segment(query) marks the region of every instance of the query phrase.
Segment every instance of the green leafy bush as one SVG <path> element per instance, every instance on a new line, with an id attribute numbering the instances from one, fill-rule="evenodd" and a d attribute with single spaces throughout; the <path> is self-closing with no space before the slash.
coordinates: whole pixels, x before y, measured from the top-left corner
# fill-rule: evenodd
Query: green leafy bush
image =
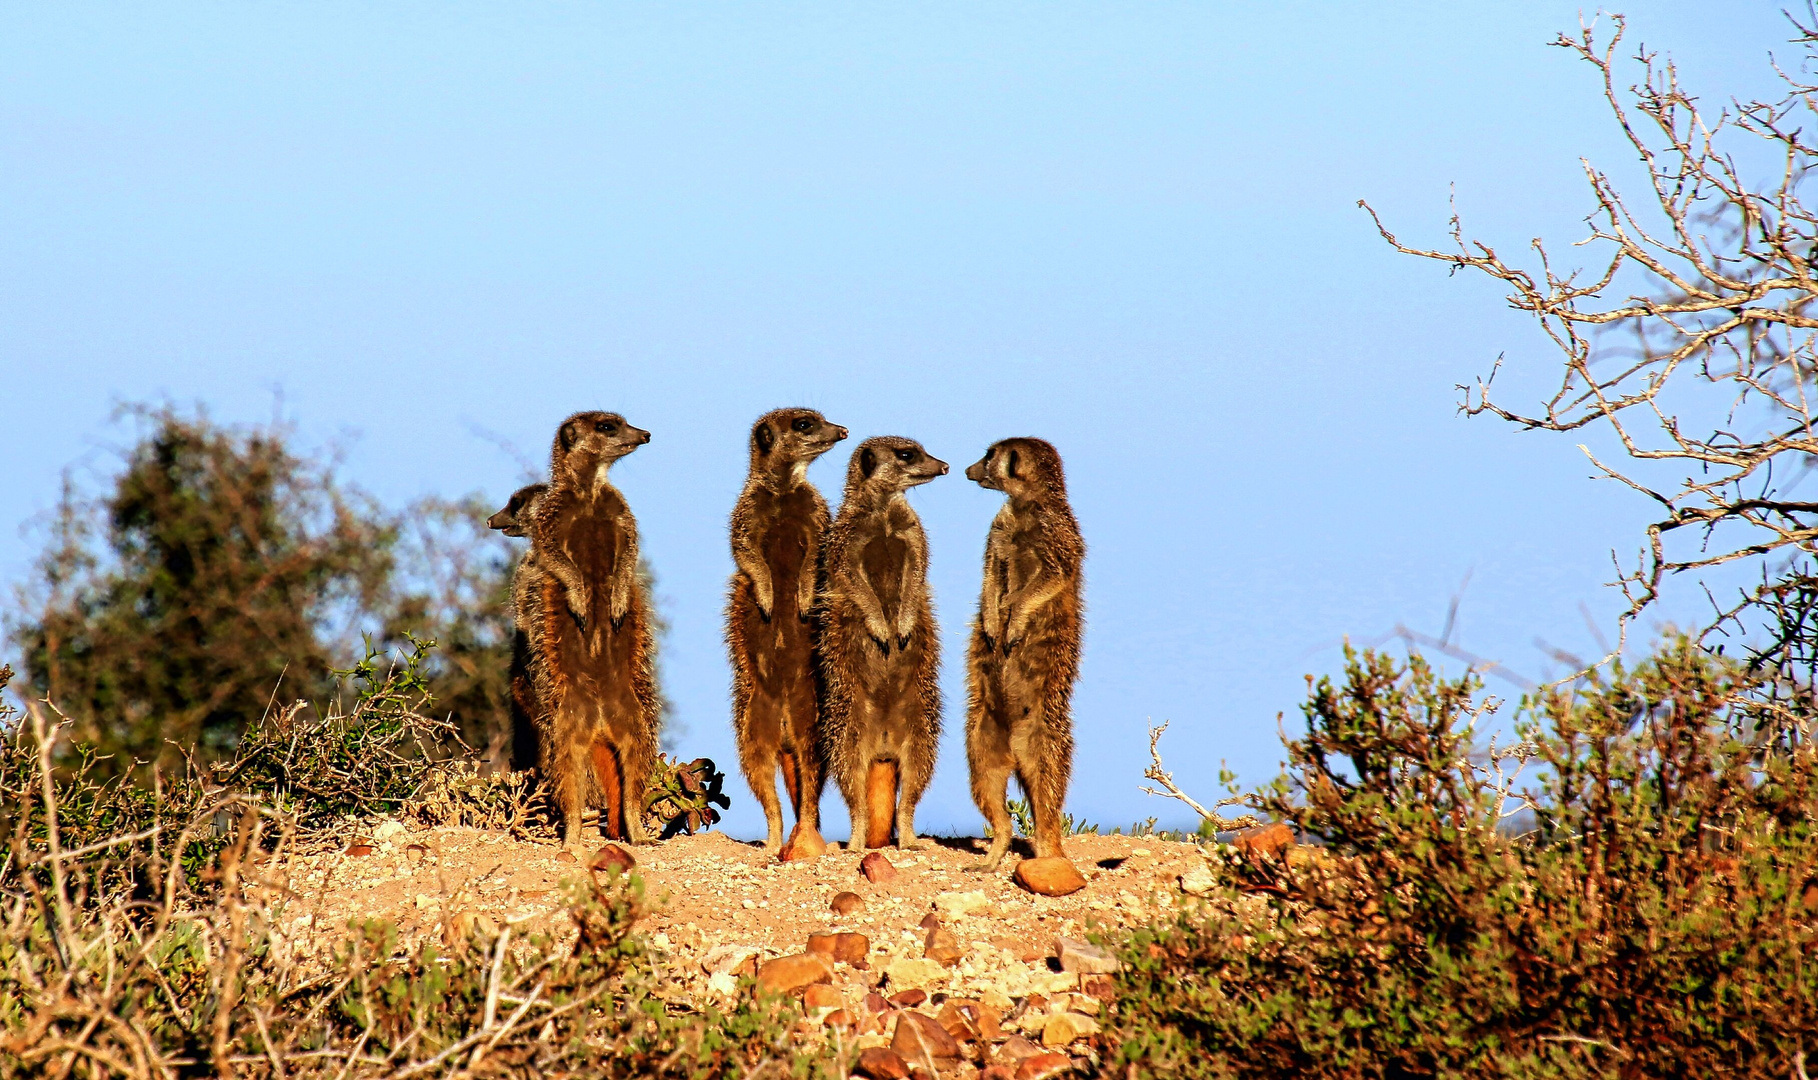
<path id="1" fill-rule="evenodd" d="M 1284 858 L 1226 858 L 1223 891 L 1129 942 L 1110 1043 L 1122 1048 L 1112 1074 L 1224 1077 L 1796 1075 L 1818 1024 L 1818 835 L 1818 758 L 1808 740 L 1811 713 L 1762 698 L 1748 673 L 1679 640 L 1636 668 L 1524 702 L 1514 747 L 1476 753 L 1476 721 L 1493 708 L 1472 675 L 1446 680 L 1420 660 L 1348 652 L 1344 682 L 1318 681 L 1305 708 L 1308 735 L 1289 743 L 1290 772 L 1253 800 L 1256 808 L 1290 824 L 1306 842 Z M 1516 790 L 1510 774 L 1525 764 L 1537 770 L 1533 790 Z"/>

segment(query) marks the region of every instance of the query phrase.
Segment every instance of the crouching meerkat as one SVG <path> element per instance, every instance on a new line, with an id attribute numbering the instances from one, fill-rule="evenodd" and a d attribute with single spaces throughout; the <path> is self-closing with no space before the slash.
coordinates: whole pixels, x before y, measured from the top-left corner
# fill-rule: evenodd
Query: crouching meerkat
<path id="1" fill-rule="evenodd" d="M 992 829 L 992 844 L 978 869 L 995 870 L 1009 849 L 1013 828 L 1005 800 L 1009 778 L 1016 775 L 1029 800 L 1035 825 L 1034 850 L 1036 857 L 1061 857 L 1062 807 L 1069 779 L 1073 746 L 1070 700 L 1078 669 L 1081 637 L 1083 540 L 1068 502 L 1061 460 L 1053 445 L 1035 438 L 1012 438 L 993 444 L 982 460 L 966 468 L 967 478 L 1007 496 L 988 533 L 980 604 L 968 651 L 968 710 L 966 738 L 972 794 Z"/>
<path id="2" fill-rule="evenodd" d="M 544 575 L 537 565 L 534 548 L 520 559 L 512 574 L 511 585 L 513 630 L 509 680 L 511 731 L 511 766 L 515 771 L 536 768 L 538 738 L 537 725 L 542 716 L 532 675 L 529 642 L 542 617 L 537 584 Z M 506 505 L 487 519 L 487 526 L 511 537 L 527 537 L 536 502 L 549 486 L 544 483 L 535 483 L 521 488 L 511 495 Z"/>
<path id="3" fill-rule="evenodd" d="M 817 685 L 812 620 L 820 573 L 822 540 L 832 521 L 825 501 L 806 476 L 808 465 L 849 434 L 814 410 L 796 408 L 768 412 L 754 424 L 750 437 L 748 477 L 730 518 L 730 542 L 737 569 L 731 579 L 726 617 L 726 638 L 733 669 L 733 720 L 742 770 L 768 822 L 765 850 L 774 854 L 783 846 L 782 815 L 775 786 L 779 765 L 797 829 L 818 834 L 824 767 L 820 759 Z"/>
<path id="4" fill-rule="evenodd" d="M 927 547 L 922 525 L 906 497 L 907 489 L 948 473 L 948 467 L 909 438 L 883 437 L 865 440 L 851 456 L 841 510 L 827 534 L 819 648 L 826 698 L 822 736 L 828 765 L 851 811 L 851 846 L 881 847 L 889 843 L 893 820 L 899 848 L 923 847 L 914 834 L 914 810 L 933 772 L 940 728 L 939 640 L 927 583 Z"/>
<path id="5" fill-rule="evenodd" d="M 609 482 L 609 466 L 650 440 L 650 435 L 610 412 L 581 412 L 563 421 L 554 440 L 549 487 L 534 503 L 530 532 L 537 573 L 527 605 L 535 613 L 528 635 L 529 664 L 540 707 L 538 765 L 564 823 L 564 846 L 579 847 L 582 812 L 586 805 L 600 806 L 602 828 L 610 838 L 647 843 L 641 815 L 647 779 L 658 748 L 660 708 L 652 667 L 653 647 L 647 597 L 638 573 L 638 534 L 635 520 L 621 492 Z"/>

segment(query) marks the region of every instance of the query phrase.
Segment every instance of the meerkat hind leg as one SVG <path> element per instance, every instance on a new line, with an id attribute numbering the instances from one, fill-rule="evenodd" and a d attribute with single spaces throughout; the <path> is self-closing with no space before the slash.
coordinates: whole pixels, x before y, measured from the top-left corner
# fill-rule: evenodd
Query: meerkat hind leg
<path id="1" fill-rule="evenodd" d="M 866 788 L 867 824 L 864 841 L 867 848 L 881 848 L 889 845 L 895 805 L 897 800 L 898 772 L 897 762 L 877 759 L 870 764 Z"/>
<path id="2" fill-rule="evenodd" d="M 1049 774 L 1049 766 L 1043 763 L 1022 765 L 1018 772 L 1028 798 L 1034 823 L 1033 847 L 1036 858 L 1064 857 L 1061 840 L 1062 828 L 1062 793 Z"/>
<path id="3" fill-rule="evenodd" d="M 778 760 L 789 805 L 799 817 L 801 779 L 799 773 L 797 754 L 791 750 L 784 750 L 778 753 Z"/>
<path id="4" fill-rule="evenodd" d="M 779 763 L 779 757 L 772 742 L 754 735 L 748 735 L 740 749 L 741 766 L 750 787 L 765 816 L 767 831 L 764 851 L 773 855 L 781 848 L 783 841 L 782 813 L 776 790 L 776 775 Z"/>
<path id="5" fill-rule="evenodd" d="M 1013 840 L 1014 826 L 1007 805 L 1008 783 L 1013 771 L 1012 763 L 1004 760 L 991 762 L 974 778 L 973 791 L 975 801 L 986 817 L 991 830 L 990 845 L 983 859 L 970 865 L 968 869 L 983 872 L 994 872 L 1007 854 Z"/>

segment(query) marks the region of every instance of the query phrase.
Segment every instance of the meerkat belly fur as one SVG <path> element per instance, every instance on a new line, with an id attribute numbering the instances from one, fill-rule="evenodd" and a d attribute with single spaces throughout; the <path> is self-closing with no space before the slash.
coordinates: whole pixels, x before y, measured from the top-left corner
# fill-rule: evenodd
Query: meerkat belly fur
<path id="1" fill-rule="evenodd" d="M 774 854 L 782 846 L 782 814 L 775 787 L 779 766 L 797 829 L 818 832 L 824 769 L 819 742 L 819 698 L 812 619 L 821 572 L 821 548 L 831 520 L 825 500 L 807 479 L 807 465 L 848 435 L 846 430 L 809 409 L 781 409 L 762 416 L 751 429 L 749 475 L 732 514 L 729 532 L 736 570 L 731 580 L 726 617 L 726 638 L 733 669 L 732 706 L 741 767 L 768 823 L 765 848 Z"/>
<path id="2" fill-rule="evenodd" d="M 530 671 L 538 699 L 539 769 L 564 822 L 564 845 L 579 846 L 583 807 L 600 806 L 602 826 L 608 837 L 647 842 L 641 814 L 646 784 L 657 752 L 661 714 L 654 676 L 649 604 L 638 570 L 637 524 L 621 493 L 609 482 L 608 467 L 651 438 L 616 414 L 584 411 L 562 422 L 553 445 L 550 486 L 534 503 L 530 534 L 538 576 L 527 584 L 526 606 L 541 614 L 527 640 Z"/>
<path id="3" fill-rule="evenodd" d="M 848 806 L 852 822 L 851 847 L 887 845 L 893 820 L 899 847 L 921 846 L 914 833 L 914 810 L 932 774 L 938 743 L 941 703 L 938 685 L 939 641 L 927 580 L 927 545 L 920 521 L 906 499 L 906 490 L 948 472 L 947 464 L 931 457 L 913 440 L 885 436 L 864 441 L 851 457 L 841 509 L 827 536 L 819 650 L 825 688 L 823 739 L 828 766 Z"/>
<path id="4" fill-rule="evenodd" d="M 1082 589 L 1083 540 L 1068 502 L 1061 460 L 1052 444 L 1033 438 L 1013 438 L 994 444 L 980 461 L 966 468 L 967 477 L 987 488 L 1005 492 L 1006 499 L 987 536 L 980 606 L 967 651 L 968 709 L 966 740 L 973 797 L 991 826 L 992 842 L 980 869 L 996 869 L 1008 851 L 1013 829 L 1006 803 L 1008 780 L 1015 775 L 1028 797 L 1035 826 L 1034 847 L 1036 857 L 1062 857 L 1061 824 L 1073 748 L 1070 702 L 1079 662 L 1083 610 Z"/>
<path id="5" fill-rule="evenodd" d="M 538 583 L 543 576 L 533 549 L 526 552 L 514 568 L 511 581 L 511 607 L 514 626 L 508 682 L 511 729 L 510 760 L 512 770 L 527 770 L 536 768 L 539 737 L 537 724 L 546 718 L 533 680 L 530 642 L 533 636 L 541 636 L 542 611 Z M 528 537 L 536 500 L 548 489 L 547 483 L 534 483 L 513 492 L 506 505 L 487 519 L 487 526 L 511 537 Z"/>

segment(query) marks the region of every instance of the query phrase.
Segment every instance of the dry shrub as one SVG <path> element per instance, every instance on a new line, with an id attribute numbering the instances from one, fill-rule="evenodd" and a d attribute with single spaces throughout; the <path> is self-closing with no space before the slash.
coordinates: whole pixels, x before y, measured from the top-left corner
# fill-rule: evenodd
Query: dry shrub
<path id="1" fill-rule="evenodd" d="M 1234 1077 L 1799 1075 L 1818 1020 L 1818 969 L 1809 958 L 1818 937 L 1817 757 L 1809 741 L 1811 712 L 1763 696 L 1747 672 L 1679 640 L 1636 668 L 1524 702 L 1515 748 L 1473 754 L 1473 724 L 1489 707 L 1474 676 L 1445 680 L 1415 656 L 1405 666 L 1377 653 L 1348 653 L 1344 682 L 1319 681 L 1305 707 L 1308 735 L 1288 743 L 1291 771 L 1254 801 L 1310 841 L 1287 860 L 1228 860 L 1224 894 L 1129 942 L 1111 1044 L 1122 1046 L 1112 1074 Z M 1505 769 L 1537 765 L 1537 788 L 1515 793 Z"/>

